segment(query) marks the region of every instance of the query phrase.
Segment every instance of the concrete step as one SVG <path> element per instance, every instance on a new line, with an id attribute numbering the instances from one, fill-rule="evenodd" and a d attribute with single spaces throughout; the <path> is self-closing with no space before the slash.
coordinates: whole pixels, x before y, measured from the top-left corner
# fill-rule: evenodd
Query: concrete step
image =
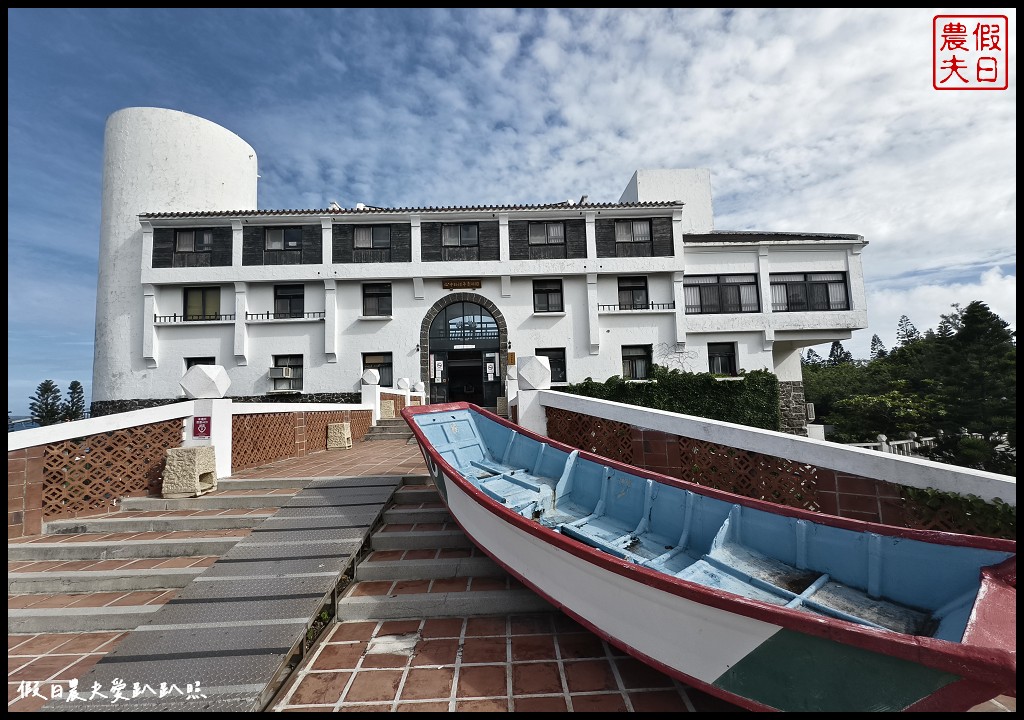
<path id="1" fill-rule="evenodd" d="M 411 433 L 398 431 L 378 431 L 374 432 L 367 432 L 362 439 L 366 441 L 395 440 L 404 440 L 409 441 L 413 437 Z"/>
<path id="2" fill-rule="evenodd" d="M 406 505 L 413 504 L 417 505 L 425 503 L 435 503 L 440 502 L 441 498 L 436 488 L 432 485 L 403 485 L 399 486 L 392 497 L 392 503 L 396 505 Z"/>
<path id="3" fill-rule="evenodd" d="M 501 567 L 485 556 L 481 555 L 457 558 L 436 557 L 427 559 L 374 560 L 374 555 L 378 556 L 382 553 L 374 553 L 367 559 L 358 564 L 355 570 L 355 581 L 418 580 L 470 577 L 502 577 L 507 574 Z"/>
<path id="4" fill-rule="evenodd" d="M 156 611 L 160 609 L 160 603 L 151 605 L 131 605 L 106 607 L 15 609 L 8 609 L 8 634 L 16 634 L 93 632 L 133 630 L 149 620 Z"/>
<path id="5" fill-rule="evenodd" d="M 372 550 L 399 550 L 441 548 L 452 548 L 473 547 L 471 542 L 462 531 L 457 528 L 452 529 L 430 530 L 391 531 L 379 531 L 372 536 L 370 543 Z"/>
<path id="6" fill-rule="evenodd" d="M 301 489 L 312 480 L 322 480 L 323 478 L 306 477 L 308 478 L 227 478 L 219 479 L 217 486 L 220 491 L 275 489 L 293 489 L 297 491 Z"/>
<path id="7" fill-rule="evenodd" d="M 355 620 L 481 616 L 551 612 L 555 610 L 554 606 L 526 588 L 486 591 L 413 593 L 388 595 L 358 595 L 359 583 L 350 586 L 350 592 L 339 601 L 338 617 L 346 620 Z"/>
<path id="8" fill-rule="evenodd" d="M 228 494 L 216 493 L 194 498 L 169 499 L 153 497 L 126 498 L 121 501 L 121 510 L 125 512 L 136 511 L 191 510 L 226 509 L 247 509 L 280 507 L 290 501 L 295 494 L 276 493 L 272 494 L 263 493 L 257 494 Z"/>
<path id="9" fill-rule="evenodd" d="M 211 529 L 231 529 L 255 527 L 274 514 L 273 512 L 257 513 L 207 515 L 172 515 L 149 517 L 134 517 L 128 512 L 121 514 L 96 518 L 84 518 L 50 521 L 44 524 L 43 534 L 113 533 L 140 532 L 200 531 Z"/>
<path id="10" fill-rule="evenodd" d="M 8 543 L 8 561 L 58 561 L 157 558 L 212 556 L 223 556 L 246 534 L 239 535 L 184 538 L 133 539 L 129 541 L 84 541 Z"/>
<path id="11" fill-rule="evenodd" d="M 402 477 L 402 487 L 413 486 L 432 486 L 432 481 L 429 475 L 412 475 Z"/>
<path id="12" fill-rule="evenodd" d="M 401 506 L 392 506 L 384 511 L 383 518 L 385 523 L 394 524 L 425 523 L 442 523 L 451 521 L 451 517 L 446 507 L 435 508 L 411 506 L 407 507 Z"/>
<path id="13" fill-rule="evenodd" d="M 81 593 L 143 591 L 185 587 L 196 577 L 206 571 L 206 567 L 127 570 L 66 571 L 8 572 L 8 594 Z"/>

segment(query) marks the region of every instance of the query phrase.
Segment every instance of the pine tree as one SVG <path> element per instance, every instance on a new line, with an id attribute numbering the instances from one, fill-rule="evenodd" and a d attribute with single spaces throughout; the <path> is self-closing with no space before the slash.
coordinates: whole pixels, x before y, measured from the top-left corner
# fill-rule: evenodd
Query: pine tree
<path id="1" fill-rule="evenodd" d="M 897 329 L 896 340 L 897 347 L 903 347 L 921 339 L 921 334 L 911 322 L 906 315 L 902 315 L 899 320 Z"/>
<path id="2" fill-rule="evenodd" d="M 826 364 L 830 367 L 834 367 L 848 363 L 852 363 L 854 359 L 851 353 L 845 349 L 840 341 L 834 341 L 831 346 L 830 354 Z"/>
<path id="3" fill-rule="evenodd" d="M 85 404 L 84 391 L 83 387 L 79 381 L 75 380 L 70 382 L 67 394 L 67 400 L 62 403 L 61 410 L 62 419 L 66 421 L 75 421 L 83 418 L 85 414 Z"/>
<path id="4" fill-rule="evenodd" d="M 870 360 L 876 360 L 884 358 L 888 355 L 888 352 L 880 338 L 877 334 L 873 334 L 871 341 L 870 352 Z"/>
<path id="5" fill-rule="evenodd" d="M 35 395 L 30 398 L 30 414 L 34 422 L 42 427 L 62 421 L 62 404 L 60 388 L 51 380 L 47 379 L 40 383 L 37 387 Z"/>
<path id="6" fill-rule="evenodd" d="M 819 367 L 823 367 L 825 363 L 824 359 L 811 347 L 802 358 L 802 363 L 806 366 Z"/>

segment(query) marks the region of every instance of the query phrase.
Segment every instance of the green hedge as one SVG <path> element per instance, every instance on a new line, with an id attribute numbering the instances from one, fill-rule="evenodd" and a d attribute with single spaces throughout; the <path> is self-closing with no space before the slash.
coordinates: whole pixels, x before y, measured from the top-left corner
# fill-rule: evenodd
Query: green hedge
<path id="1" fill-rule="evenodd" d="M 710 373 L 689 373 L 654 365 L 647 381 L 627 381 L 616 375 L 603 382 L 597 382 L 589 378 L 561 389 L 567 393 L 722 421 L 777 431 L 781 429 L 780 395 L 778 378 L 766 369 L 744 373 L 739 380 L 722 380 Z"/>

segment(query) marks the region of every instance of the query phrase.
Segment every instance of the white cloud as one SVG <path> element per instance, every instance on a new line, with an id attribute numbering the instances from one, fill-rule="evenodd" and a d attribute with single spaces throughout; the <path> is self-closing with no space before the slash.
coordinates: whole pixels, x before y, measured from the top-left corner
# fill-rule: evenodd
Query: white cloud
<path id="1" fill-rule="evenodd" d="M 951 303 L 984 300 L 1005 320 L 1015 312 L 1016 194 L 1016 85 L 1003 92 L 938 92 L 931 88 L 931 9 L 390 9 L 110 10 L 9 10 L 9 276 L 41 281 L 52 263 L 79 268 L 66 284 L 80 294 L 95 286 L 103 128 L 107 115 L 127 106 L 171 107 L 212 119 L 254 146 L 260 162 L 259 206 L 278 209 L 363 203 L 398 206 L 537 203 L 589 195 L 592 201 L 616 201 L 635 169 L 703 166 L 711 170 L 717 230 L 857 233 L 870 242 L 863 254 L 871 328 L 856 333 L 849 349 L 866 357 L 873 332 L 891 346 L 898 316 L 906 312 L 921 331 L 935 325 Z M 70 297 L 59 291 L 49 297 L 19 285 L 29 299 L 16 319 L 44 328 L 57 324 Z M 1015 9 L 973 12 L 1010 17 L 1010 78 L 1016 79 Z M 30 369 L 9 369 L 9 385 L 39 383 Z"/>

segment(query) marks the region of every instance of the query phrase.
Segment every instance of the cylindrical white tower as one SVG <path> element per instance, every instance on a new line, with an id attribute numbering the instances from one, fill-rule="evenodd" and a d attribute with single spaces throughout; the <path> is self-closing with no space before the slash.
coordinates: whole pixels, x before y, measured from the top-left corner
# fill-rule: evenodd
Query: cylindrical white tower
<path id="1" fill-rule="evenodd" d="M 143 351 L 143 293 L 141 269 L 152 258 L 144 258 L 140 213 L 257 210 L 257 157 L 252 147 L 233 133 L 210 121 L 183 112 L 159 108 L 126 108 L 114 113 L 107 119 L 104 141 L 103 186 L 92 393 L 92 401 L 146 399 L 150 397 Z"/>

